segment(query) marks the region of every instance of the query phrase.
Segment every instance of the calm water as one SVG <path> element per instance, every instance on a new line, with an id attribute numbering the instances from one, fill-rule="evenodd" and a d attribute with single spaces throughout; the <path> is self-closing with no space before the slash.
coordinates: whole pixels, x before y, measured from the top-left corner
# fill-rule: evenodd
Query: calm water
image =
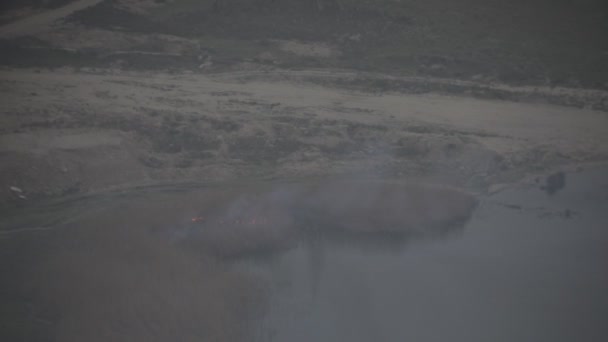
<path id="1" fill-rule="evenodd" d="M 608 180 L 608 169 L 602 168 L 567 175 L 565 188 L 550 196 L 534 185 L 508 190 L 484 199 L 474 216 L 463 232 L 437 240 L 413 241 L 402 248 L 388 247 L 364 248 L 358 242 L 310 240 L 257 270 L 272 278 L 275 294 L 268 316 L 260 325 L 257 340 L 301 342 L 318 341 L 594 341 L 608 341 Z"/>

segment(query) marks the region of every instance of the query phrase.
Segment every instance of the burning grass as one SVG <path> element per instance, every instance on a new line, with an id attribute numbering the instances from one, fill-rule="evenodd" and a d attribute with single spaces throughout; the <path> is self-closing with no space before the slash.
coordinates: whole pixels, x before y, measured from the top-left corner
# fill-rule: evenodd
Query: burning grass
<path id="1" fill-rule="evenodd" d="M 290 203 L 297 194 L 285 189 L 280 190 L 240 196 L 223 206 L 194 217 L 185 229 L 180 231 L 182 245 L 212 254 L 224 258 L 232 258 L 253 255 L 275 253 L 288 249 L 296 243 L 296 233 L 293 217 L 290 211 Z"/>
<path id="2" fill-rule="evenodd" d="M 379 181 L 332 181 L 320 183 L 307 183 L 276 186 L 269 190 L 235 196 L 192 217 L 189 222 L 173 232 L 179 244 L 188 248 L 220 258 L 233 258 L 261 254 L 277 253 L 293 247 L 302 235 L 312 233 L 336 233 L 365 235 L 369 238 L 389 238 L 401 242 L 406 238 L 417 236 L 432 236 L 462 228 L 471 215 L 478 202 L 473 195 L 457 189 L 432 185 L 395 183 Z"/>
<path id="3" fill-rule="evenodd" d="M 476 204 L 474 197 L 461 191 L 442 187 L 398 184 L 385 182 L 354 182 L 340 181 L 314 184 L 307 183 L 261 189 L 243 188 L 214 188 L 192 193 L 153 195 L 123 202 L 56 232 L 46 252 L 38 252 L 45 260 L 34 268 L 27 280 L 43 318 L 59 341 L 240 341 L 247 337 L 254 319 L 263 314 L 268 295 L 266 284 L 262 279 L 231 269 L 229 259 L 289 249 L 311 231 L 323 231 L 347 235 L 353 233 L 369 238 L 392 236 L 389 241 L 401 244 L 414 234 L 422 235 L 446 230 L 467 220 Z M 175 228 L 179 220 L 188 224 Z"/>

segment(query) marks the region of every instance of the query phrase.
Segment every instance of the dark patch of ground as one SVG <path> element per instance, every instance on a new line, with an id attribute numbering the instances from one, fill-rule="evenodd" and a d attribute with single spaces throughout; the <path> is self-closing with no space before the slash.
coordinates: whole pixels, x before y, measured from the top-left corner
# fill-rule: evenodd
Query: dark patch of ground
<path id="1" fill-rule="evenodd" d="M 16 9 L 26 7 L 51 8 L 57 8 L 65 5 L 76 0 L 3 0 L 0 4 L 0 13 L 4 11 Z"/>
<path id="2" fill-rule="evenodd" d="M 203 46 L 209 37 L 231 40 L 235 45 L 275 39 L 323 42 L 338 46 L 342 53 L 338 56 L 325 59 L 304 58 L 285 60 L 285 66 L 337 67 L 455 78 L 475 77 L 496 80 L 512 84 L 539 84 L 581 86 L 605 89 L 608 72 L 606 34 L 608 30 L 608 8 L 602 0 L 590 0 L 579 2 L 537 0 L 527 1 L 469 0 L 456 2 L 434 1 L 377 1 L 371 2 L 359 0 L 333 1 L 274 1 L 244 0 L 224 1 L 219 8 L 210 1 L 193 2 L 180 0 L 168 4 L 146 16 L 127 15 L 112 7 L 109 1 L 74 15 L 72 20 L 87 25 L 104 28 L 119 26 L 127 30 L 168 33 L 182 36 L 202 38 Z"/>
<path id="3" fill-rule="evenodd" d="M 67 21 L 88 27 L 147 34 L 169 34 L 198 40 L 204 54 L 212 54 L 214 68 L 229 67 L 247 60 L 287 68 L 343 68 L 424 76 L 495 81 L 518 85 L 527 84 L 608 89 L 608 42 L 605 38 L 608 31 L 608 7 L 602 0 L 589 0 L 576 2 L 539 0 L 524 1 L 464 0 L 456 2 L 411 0 L 398 2 L 353 0 L 331 1 L 304 1 L 288 0 L 278 1 L 238 0 L 218 2 L 180 0 L 169 2 L 144 14 L 131 12 L 117 6 L 118 0 L 110 0 L 73 14 Z M 108 57 L 107 51 L 83 52 L 79 51 L 33 50 L 31 44 L 2 42 L 3 55 L 0 64 L 18 66 L 49 66 L 72 65 L 105 66 L 119 63 L 121 67 L 152 70 L 161 68 L 196 69 L 200 62 L 195 55 L 176 57 L 135 53 Z M 326 43 L 337 48 L 338 54 L 322 58 L 294 55 L 276 50 L 276 39 Z M 495 97 L 500 95 L 485 91 L 475 91 L 482 96 Z M 375 86 L 384 89 L 393 85 L 380 82 Z M 274 55 L 269 58 L 259 56 L 268 52 Z"/>
<path id="4" fill-rule="evenodd" d="M 100 2 L 96 5 L 78 12 L 70 17 L 69 21 L 73 23 L 89 26 L 123 31 L 152 33 L 157 32 L 162 32 L 166 30 L 161 23 L 152 21 L 144 16 L 129 12 L 125 10 L 118 8 L 118 1 L 114 0 L 108 0 Z"/>

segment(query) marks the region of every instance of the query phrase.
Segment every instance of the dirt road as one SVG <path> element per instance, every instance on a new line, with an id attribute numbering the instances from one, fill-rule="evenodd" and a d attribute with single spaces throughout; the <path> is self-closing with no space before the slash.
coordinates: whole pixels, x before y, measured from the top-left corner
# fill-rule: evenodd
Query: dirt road
<path id="1" fill-rule="evenodd" d="M 14 38 L 16 37 L 36 34 L 49 29 L 52 25 L 56 21 L 66 17 L 75 12 L 97 4 L 104 0 L 78 0 L 80 1 L 75 1 L 63 7 L 43 12 L 3 26 L 0 26 L 0 39 Z"/>

